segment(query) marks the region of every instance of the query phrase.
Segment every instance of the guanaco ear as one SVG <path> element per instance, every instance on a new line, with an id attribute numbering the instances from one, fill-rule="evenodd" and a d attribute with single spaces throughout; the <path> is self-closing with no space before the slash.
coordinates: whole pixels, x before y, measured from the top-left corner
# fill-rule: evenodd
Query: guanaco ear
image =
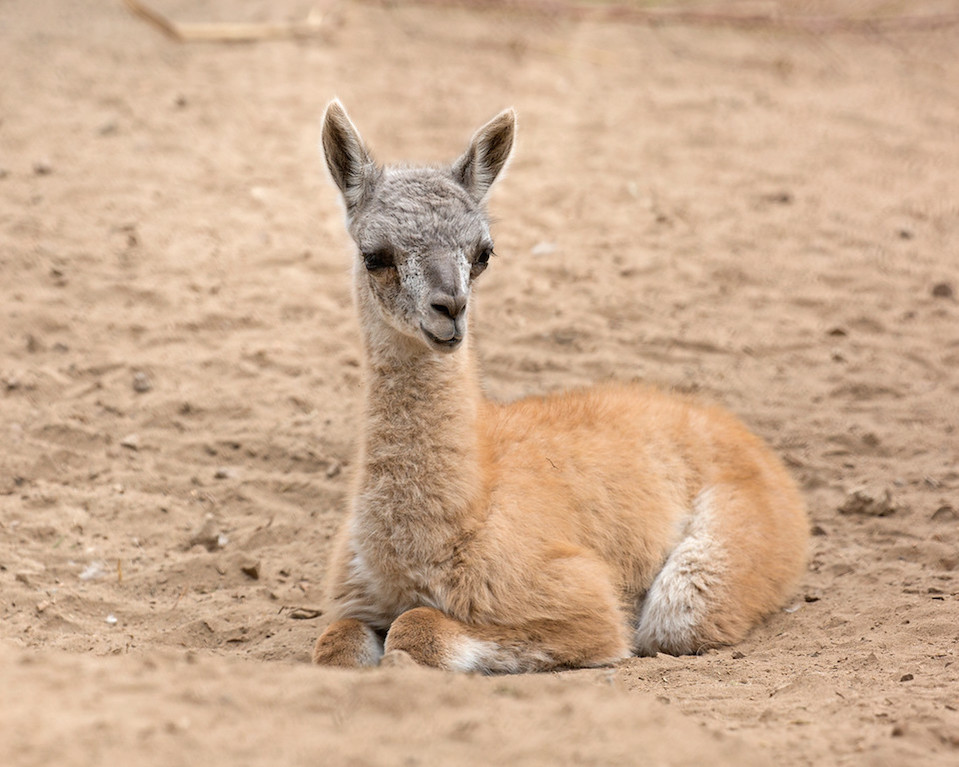
<path id="1" fill-rule="evenodd" d="M 341 192 L 348 215 L 361 203 L 371 190 L 379 171 L 376 164 L 355 127 L 338 99 L 334 99 L 327 107 L 323 118 L 322 135 L 322 145 L 328 169 L 333 180 Z"/>
<path id="2" fill-rule="evenodd" d="M 513 109 L 507 109 L 495 117 L 475 133 L 467 150 L 452 166 L 453 177 L 465 187 L 476 200 L 481 201 L 485 198 L 489 190 L 508 162 L 512 151 L 516 126 L 516 116 Z"/>

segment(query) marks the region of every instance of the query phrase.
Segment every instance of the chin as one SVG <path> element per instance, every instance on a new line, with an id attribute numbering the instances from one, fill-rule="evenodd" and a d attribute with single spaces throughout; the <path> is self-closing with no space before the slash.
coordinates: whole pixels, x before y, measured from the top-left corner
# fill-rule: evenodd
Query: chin
<path id="1" fill-rule="evenodd" d="M 429 348 L 435 351 L 446 354 L 453 352 L 462 346 L 464 337 L 454 337 L 448 340 L 443 340 L 436 337 L 424 330 L 423 334 Z"/>

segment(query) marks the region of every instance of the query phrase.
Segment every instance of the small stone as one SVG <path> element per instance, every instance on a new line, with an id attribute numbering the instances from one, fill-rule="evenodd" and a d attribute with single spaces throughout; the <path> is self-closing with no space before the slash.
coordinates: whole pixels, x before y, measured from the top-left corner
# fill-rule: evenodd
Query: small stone
<path id="1" fill-rule="evenodd" d="M 732 658 L 737 660 L 742 659 L 746 657 L 745 654 L 739 651 L 735 651 L 732 655 Z"/>
<path id="2" fill-rule="evenodd" d="M 950 299 L 954 297 L 954 290 L 950 283 L 944 282 L 935 284 L 931 291 L 931 296 L 938 298 L 945 298 Z"/>
<path id="3" fill-rule="evenodd" d="M 50 606 L 51 602 L 46 600 L 44 600 L 37 604 L 36 607 L 37 612 L 41 614 Z"/>
<path id="4" fill-rule="evenodd" d="M 914 233 L 908 229 L 902 228 L 898 230 L 898 235 L 900 239 L 906 240 L 910 240 L 914 238 Z"/>
<path id="5" fill-rule="evenodd" d="M 144 393 L 152 390 L 153 386 L 152 382 L 148 374 L 142 371 L 138 371 L 134 373 L 132 385 L 135 392 Z"/>
<path id="6" fill-rule="evenodd" d="M 53 167 L 49 160 L 42 159 L 34 162 L 33 169 L 34 174 L 40 176 L 53 174 Z"/>
<path id="7" fill-rule="evenodd" d="M 325 473 L 327 478 L 331 479 L 334 478 L 340 474 L 342 470 L 342 466 L 337 460 L 333 459 L 328 466 Z"/>
<path id="8" fill-rule="evenodd" d="M 214 479 L 231 479 L 237 477 L 237 472 L 234 468 L 228 467 L 218 467 L 214 473 Z"/>
<path id="9" fill-rule="evenodd" d="M 209 551 L 213 551 L 220 548 L 219 540 L 220 534 L 215 517 L 211 514 L 206 514 L 202 526 L 189 538 L 189 544 L 191 547 L 197 545 L 201 546 Z"/>
<path id="10" fill-rule="evenodd" d="M 104 563 L 99 561 L 93 561 L 82 570 L 78 576 L 80 580 L 85 581 L 96 580 L 103 577 L 106 573 L 106 567 Z"/>
<path id="11" fill-rule="evenodd" d="M 849 493 L 843 504 L 838 508 L 839 514 L 871 516 L 876 517 L 883 517 L 895 514 L 898 510 L 897 506 L 893 504 L 889 490 L 883 489 L 878 491 L 865 488 L 858 488 Z"/>
<path id="12" fill-rule="evenodd" d="M 120 446 L 137 452 L 140 448 L 140 438 L 138 434 L 130 434 L 120 440 Z"/>
<path id="13" fill-rule="evenodd" d="M 959 514 L 954 508 L 949 505 L 942 505 L 932 514 L 931 519 L 937 522 L 951 522 L 959 520 Z"/>
<path id="14" fill-rule="evenodd" d="M 827 536 L 828 532 L 824 528 L 817 524 L 812 526 L 811 531 L 811 535 L 816 536 Z"/>
<path id="15" fill-rule="evenodd" d="M 242 573 L 253 580 L 258 580 L 260 575 L 260 561 L 249 558 L 243 558 L 239 564 L 239 568 Z"/>
<path id="16" fill-rule="evenodd" d="M 782 190 L 764 195 L 763 199 L 767 202 L 783 205 L 787 205 L 792 203 L 794 199 L 792 193 L 786 190 Z"/>
<path id="17" fill-rule="evenodd" d="M 902 682 L 906 682 L 911 681 L 914 679 L 914 675 L 910 673 L 909 673 L 902 675 L 899 681 Z"/>
<path id="18" fill-rule="evenodd" d="M 296 620 L 311 620 L 320 617 L 322 614 L 322 610 L 313 608 L 297 607 L 291 610 L 289 614 L 289 618 Z"/>
<path id="19" fill-rule="evenodd" d="M 117 624 L 118 620 L 116 616 L 112 614 L 110 614 L 105 618 L 105 622 L 111 625 Z"/>

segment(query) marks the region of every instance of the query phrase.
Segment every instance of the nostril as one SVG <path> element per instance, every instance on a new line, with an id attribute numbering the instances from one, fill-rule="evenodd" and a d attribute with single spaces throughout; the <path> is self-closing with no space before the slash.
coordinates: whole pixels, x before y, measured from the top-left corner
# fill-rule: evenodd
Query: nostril
<path id="1" fill-rule="evenodd" d="M 455 295 L 442 294 L 440 295 L 434 295 L 431 307 L 437 313 L 449 319 L 455 320 L 460 317 L 467 305 L 467 295 Z"/>
<path id="2" fill-rule="evenodd" d="M 451 311 L 450 307 L 444 304 L 437 303 L 433 303 L 431 306 L 432 309 L 438 313 L 448 318 L 452 319 L 454 318 Z"/>

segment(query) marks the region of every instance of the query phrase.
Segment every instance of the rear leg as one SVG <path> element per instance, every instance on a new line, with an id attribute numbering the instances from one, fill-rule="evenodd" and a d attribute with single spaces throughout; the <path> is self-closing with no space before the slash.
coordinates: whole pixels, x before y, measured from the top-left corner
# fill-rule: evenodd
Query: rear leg
<path id="1" fill-rule="evenodd" d="M 763 617 L 780 606 L 800 573 L 805 557 L 806 534 L 803 507 L 792 496 L 764 486 L 731 484 L 708 489 L 697 496 L 686 535 L 674 549 L 644 597 L 634 637 L 634 649 L 639 656 L 662 652 L 676 655 L 699 653 L 709 648 L 739 642 Z"/>

